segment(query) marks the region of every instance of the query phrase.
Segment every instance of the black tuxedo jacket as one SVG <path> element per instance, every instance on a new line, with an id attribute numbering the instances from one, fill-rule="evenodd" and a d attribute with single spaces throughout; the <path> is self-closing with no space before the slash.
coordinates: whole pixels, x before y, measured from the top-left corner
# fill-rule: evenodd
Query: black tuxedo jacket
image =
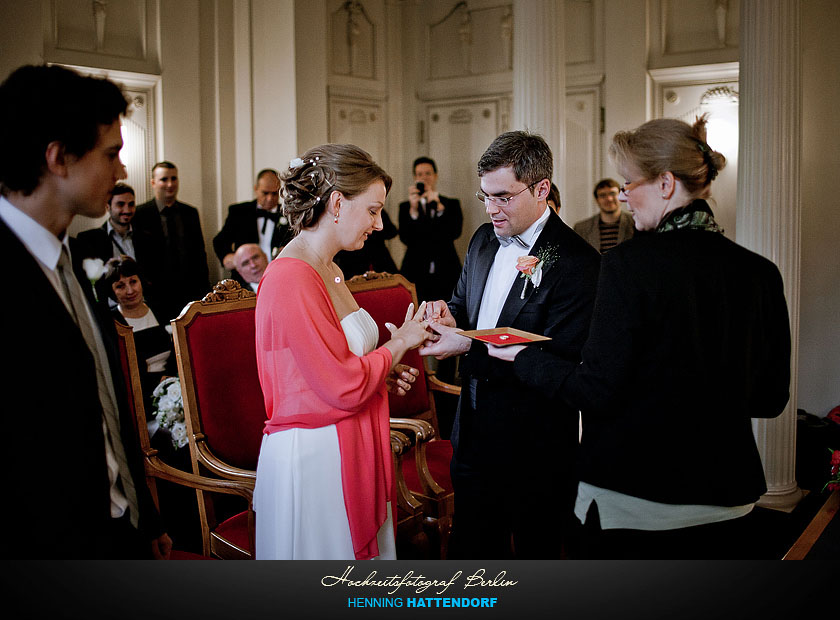
<path id="1" fill-rule="evenodd" d="M 470 351 L 461 358 L 462 391 L 452 435 L 455 473 L 462 468 L 513 481 L 554 479 L 554 491 L 562 478 L 565 491 L 572 492 L 576 481 L 573 470 L 578 440 L 578 416 L 569 406 L 527 387 L 515 377 L 510 364 L 490 357 L 484 343 L 474 341 Z M 552 340 L 541 346 L 576 358 L 586 339 L 596 290 L 601 255 L 552 212 L 529 254 L 537 256 L 542 249 L 551 248 L 554 261 L 544 272 L 539 288 L 529 285 L 521 298 L 524 279 L 516 277 L 496 325 L 515 328 L 548 336 Z M 490 223 L 481 226 L 472 238 L 459 281 L 448 305 L 460 328 L 475 330 L 483 293 L 499 244 Z M 475 407 L 471 404 L 470 391 L 475 391 Z"/>
<path id="2" fill-rule="evenodd" d="M 262 219 L 257 217 L 258 213 L 258 208 L 256 200 L 230 205 L 226 220 L 222 228 L 213 240 L 214 251 L 221 263 L 226 255 L 234 251 L 240 246 L 247 243 L 254 243 L 259 244 L 259 227 L 262 223 Z M 288 224 L 276 223 L 271 243 L 272 254 L 287 244 L 293 236 L 293 232 Z M 242 284 L 246 283 L 234 270 L 231 275 Z M 267 257 L 271 260 L 272 256 Z"/>
<path id="3" fill-rule="evenodd" d="M 6 461 L 16 472 L 6 477 L 2 518 L 3 530 L 11 533 L 5 541 L 3 555 L 8 558 L 43 559 L 106 558 L 109 548 L 110 501 L 103 428 L 103 414 L 98 395 L 95 362 L 80 331 L 37 262 L 13 232 L 0 219 L 0 255 L 5 264 L 14 265 L 22 294 L 0 305 L 0 324 L 5 328 L 5 349 L 9 356 L 4 372 L 4 429 Z M 131 465 L 140 508 L 140 528 L 151 538 L 161 535 L 160 523 L 143 474 L 138 442 L 131 421 L 115 347 L 116 335 L 107 305 L 93 302 L 92 290 L 74 254 L 76 276 L 93 307 L 108 354 L 121 414 L 121 426 L 125 451 Z"/>
<path id="4" fill-rule="evenodd" d="M 165 321 L 176 318 L 186 304 L 203 298 L 210 290 L 209 271 L 198 211 L 192 206 L 176 201 L 171 208 L 176 210 L 178 223 L 172 233 L 178 241 L 168 247 L 164 235 L 161 216 L 155 201 L 151 200 L 138 206 L 132 223 L 134 227 L 149 239 L 150 250 L 143 260 L 144 274 L 149 282 L 148 299 L 162 314 Z"/>
<path id="5" fill-rule="evenodd" d="M 440 196 L 440 202 L 446 207 L 441 214 L 430 217 L 421 209 L 419 217 L 415 220 L 410 217 L 410 203 L 407 201 L 400 204 L 398 222 L 400 240 L 407 246 L 401 267 L 401 274 L 416 285 L 419 301 L 445 299 L 449 299 L 461 271 L 461 263 L 453 242 L 462 234 L 463 216 L 459 199 Z M 431 262 L 434 262 L 434 273 L 429 274 Z M 434 207 L 436 203 L 432 202 L 426 208 Z"/>

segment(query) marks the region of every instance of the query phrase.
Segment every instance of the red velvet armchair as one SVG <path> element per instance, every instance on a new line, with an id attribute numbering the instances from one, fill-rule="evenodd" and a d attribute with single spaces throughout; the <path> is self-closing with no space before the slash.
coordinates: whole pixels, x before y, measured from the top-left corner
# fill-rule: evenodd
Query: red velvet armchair
<path id="1" fill-rule="evenodd" d="M 142 455 L 146 481 L 156 507 L 160 510 L 157 482 L 163 481 L 202 492 L 236 497 L 250 505 L 252 497 L 252 489 L 235 482 L 197 475 L 172 466 L 161 459 L 156 448 L 152 448 L 148 430 L 133 329 L 115 321 L 118 338 L 119 353 L 123 380 L 126 387 L 133 428 L 137 436 Z M 210 559 L 209 555 L 201 556 L 175 547 L 171 555 L 171 559 Z M 208 529 L 215 529 L 219 524 L 208 522 Z"/>
<path id="2" fill-rule="evenodd" d="M 266 417 L 263 398 L 256 367 L 254 313 L 257 296 L 232 280 L 224 280 L 200 301 L 190 303 L 172 323 L 186 421 L 193 474 L 225 481 L 252 494 L 256 475 L 255 471 Z M 250 499 L 246 507 L 227 505 L 197 488 L 199 517 L 201 522 L 204 554 L 223 559 L 254 559 L 254 514 Z"/>

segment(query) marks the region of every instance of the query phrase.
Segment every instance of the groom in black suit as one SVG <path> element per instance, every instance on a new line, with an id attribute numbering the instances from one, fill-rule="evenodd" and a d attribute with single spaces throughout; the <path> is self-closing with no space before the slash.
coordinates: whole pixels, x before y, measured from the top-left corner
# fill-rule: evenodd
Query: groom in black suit
<path id="1" fill-rule="evenodd" d="M 4 371 L 4 458 L 14 471 L 6 477 L 3 490 L 4 504 L 0 524 L 7 533 L 2 557 L 25 559 L 123 559 L 168 558 L 172 542 L 162 529 L 144 477 L 137 439 L 128 410 L 117 357 L 115 326 L 104 300 L 96 301 L 88 277 L 78 264 L 82 259 L 68 239 L 67 230 L 75 216 L 101 217 L 116 181 L 126 176 L 118 154 L 123 144 L 120 132 L 120 116 L 126 113 L 128 101 L 117 85 L 105 79 L 85 77 L 62 67 L 43 65 L 17 68 L 0 86 L 0 261 L 13 268 L 22 293 L 0 304 L 0 323 L 3 327 L 4 349 L 12 356 Z M 60 107 L 43 93 L 63 93 Z"/>
<path id="2" fill-rule="evenodd" d="M 487 344 L 461 336 L 458 331 L 510 327 L 546 336 L 552 340 L 530 346 L 544 346 L 574 357 L 585 343 L 596 290 L 600 256 L 547 206 L 552 174 L 552 152 L 542 137 L 521 131 L 503 133 L 489 146 L 478 163 L 481 191 L 476 192 L 492 222 L 480 226 L 471 240 L 461 275 L 450 301 L 430 303 L 426 313 L 438 321 L 431 326 L 442 335 L 439 341 L 421 348 L 421 353 L 442 359 L 461 353 L 462 390 L 452 436 L 454 454 L 451 468 L 455 493 L 455 512 L 450 557 L 461 559 L 560 559 L 566 551 L 577 484 L 575 469 L 579 435 L 578 414 L 561 402 L 551 402 L 524 387 L 501 362 L 487 355 Z"/>
<path id="3" fill-rule="evenodd" d="M 231 205 L 223 227 L 213 240 L 214 249 L 223 267 L 231 272 L 232 277 L 244 286 L 248 285 L 247 281 L 235 270 L 235 251 L 242 245 L 254 243 L 261 247 L 269 260 L 273 259 L 293 236 L 290 226 L 279 205 L 279 199 L 281 184 L 277 170 L 265 169 L 258 173 L 254 190 L 255 200 Z"/>

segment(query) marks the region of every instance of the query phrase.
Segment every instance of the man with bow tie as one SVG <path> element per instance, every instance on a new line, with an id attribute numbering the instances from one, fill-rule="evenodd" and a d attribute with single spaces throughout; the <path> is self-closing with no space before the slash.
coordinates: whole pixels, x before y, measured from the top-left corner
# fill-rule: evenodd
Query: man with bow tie
<path id="1" fill-rule="evenodd" d="M 279 205 L 281 184 L 277 170 L 265 169 L 258 173 L 254 189 L 255 200 L 231 205 L 224 225 L 213 241 L 214 249 L 223 267 L 231 272 L 231 276 L 244 286 L 249 284 L 237 271 L 234 258 L 236 250 L 245 243 L 257 243 L 269 259 L 273 259 L 292 237 L 293 233 Z"/>
<path id="2" fill-rule="evenodd" d="M 420 348 L 421 354 L 443 359 L 459 354 L 462 390 L 452 434 L 453 454 L 451 469 L 455 493 L 454 527 L 450 547 L 453 559 L 559 559 L 568 553 L 568 533 L 575 522 L 573 512 L 577 481 L 575 470 L 579 433 L 579 413 L 565 403 L 551 400 L 521 385 L 503 362 L 487 355 L 487 344 L 461 336 L 458 331 L 510 327 L 551 338 L 533 346 L 545 346 L 575 359 L 586 339 L 597 285 L 600 255 L 547 207 L 553 167 L 552 152 L 542 137 L 521 130 L 499 135 L 478 161 L 481 190 L 476 193 L 491 221 L 479 227 L 471 240 L 460 278 L 449 303 L 440 300 L 427 305 L 427 317 L 438 319 L 430 327 L 441 335 L 438 341 Z"/>

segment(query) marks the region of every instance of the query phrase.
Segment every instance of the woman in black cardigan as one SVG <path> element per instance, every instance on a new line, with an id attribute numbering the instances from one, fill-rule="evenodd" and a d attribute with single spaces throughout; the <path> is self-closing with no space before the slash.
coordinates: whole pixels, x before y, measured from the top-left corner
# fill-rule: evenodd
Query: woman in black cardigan
<path id="1" fill-rule="evenodd" d="M 630 132 L 617 133 L 609 153 L 626 182 L 620 191 L 640 231 L 648 231 L 619 246 L 603 257 L 598 292 L 589 337 L 579 359 L 563 359 L 536 346 L 490 347 L 492 356 L 514 362 L 512 371 L 531 388 L 568 401 L 582 413 L 580 479 L 575 513 L 584 524 L 582 553 L 591 558 L 703 558 L 752 557 L 749 513 L 766 488 L 762 465 L 752 432 L 751 418 L 776 418 L 789 400 L 790 329 L 781 276 L 774 263 L 725 239 L 706 201 L 712 181 L 726 160 L 706 143 L 705 116 L 692 125 L 673 119 L 653 120 Z"/>

